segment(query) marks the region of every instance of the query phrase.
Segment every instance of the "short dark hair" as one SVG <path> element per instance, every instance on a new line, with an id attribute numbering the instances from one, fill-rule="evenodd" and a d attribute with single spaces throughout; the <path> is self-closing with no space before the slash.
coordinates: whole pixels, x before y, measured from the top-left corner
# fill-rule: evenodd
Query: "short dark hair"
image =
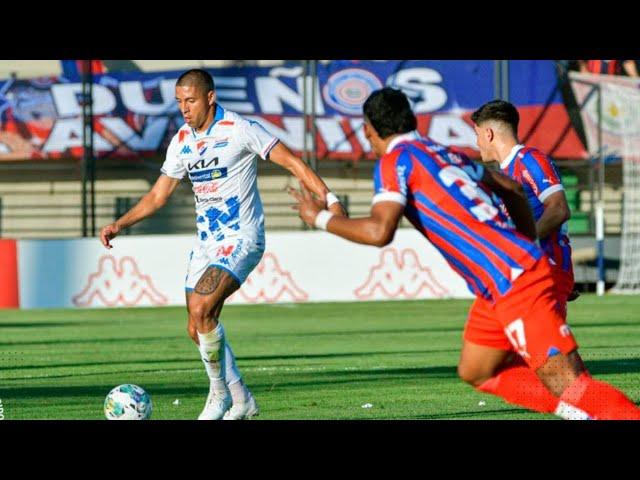
<path id="1" fill-rule="evenodd" d="M 406 96 L 401 90 L 386 87 L 379 90 L 375 91 L 368 97 L 363 106 L 363 111 L 366 118 L 377 132 L 381 139 L 385 139 L 391 135 L 405 133 L 415 130 L 417 127 L 417 121 Z"/>
<path id="2" fill-rule="evenodd" d="M 178 79 L 175 86 L 196 86 L 201 92 L 207 93 L 210 91 L 215 91 L 215 85 L 212 76 L 206 71 L 202 69 L 192 69 L 183 73 Z"/>
<path id="3" fill-rule="evenodd" d="M 493 120 L 505 123 L 511 127 L 513 134 L 517 137 L 519 118 L 519 114 L 515 106 L 507 101 L 499 100 L 493 100 L 483 105 L 471 115 L 471 119 L 477 126 L 486 121 Z"/>

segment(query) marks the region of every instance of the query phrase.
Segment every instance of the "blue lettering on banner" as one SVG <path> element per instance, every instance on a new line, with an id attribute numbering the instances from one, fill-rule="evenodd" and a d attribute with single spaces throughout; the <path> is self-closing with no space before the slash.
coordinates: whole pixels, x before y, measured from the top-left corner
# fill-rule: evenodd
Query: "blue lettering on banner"
<path id="1" fill-rule="evenodd" d="M 192 182 L 200 182 L 211 181 L 216 179 L 223 178 L 227 177 L 227 167 L 219 168 L 201 171 L 193 172 L 189 172 L 189 177 Z"/>
<path id="2" fill-rule="evenodd" d="M 371 153 L 361 133 L 362 105 L 370 93 L 386 85 L 401 89 L 408 97 L 420 121 L 420 132 L 473 151 L 473 126 L 466 115 L 497 94 L 494 78 L 495 60 L 448 61 L 444 60 L 335 60 L 317 65 L 315 107 L 318 114 L 317 139 L 325 145 L 327 154 L 355 160 Z M 178 152 L 178 158 L 195 163 L 211 153 L 206 146 L 219 149 L 235 146 L 231 134 L 211 136 L 212 129 L 201 136 L 186 128 L 175 101 L 174 90 L 178 71 L 156 72 L 113 72 L 95 75 L 93 79 L 99 94 L 94 110 L 100 112 L 98 122 L 110 132 L 109 139 L 96 132 L 94 149 L 100 153 L 111 152 L 115 140 L 119 147 L 112 155 L 121 158 L 137 158 L 140 152 L 160 154 L 176 133 L 179 143 L 170 143 Z M 289 61 L 280 67 L 256 67 L 206 68 L 216 80 L 219 100 L 241 115 L 253 114 L 247 125 L 252 131 L 262 127 L 261 122 L 270 130 L 275 129 L 296 151 L 302 148 L 298 134 L 306 104 L 302 79 L 294 72 L 299 69 L 299 62 Z M 71 120 L 81 113 L 77 93 L 82 79 L 78 73 L 68 76 L 57 76 L 46 79 L 0 79 L 0 113 L 7 124 L 15 128 L 18 121 L 41 120 L 48 125 L 43 132 L 30 136 L 20 135 L 31 148 L 22 147 L 11 153 L 33 158 L 32 149 L 45 159 L 67 151 L 77 143 L 76 126 Z M 548 102 L 551 108 L 534 133 L 540 133 L 539 148 L 550 147 L 558 140 L 553 134 L 544 132 L 548 119 L 567 122 L 561 93 L 557 87 L 556 65 L 552 60 L 513 60 L 509 62 L 510 101 L 519 108 L 542 107 Z M 557 152 L 565 150 L 571 158 L 580 158 L 586 152 L 571 129 Z"/>

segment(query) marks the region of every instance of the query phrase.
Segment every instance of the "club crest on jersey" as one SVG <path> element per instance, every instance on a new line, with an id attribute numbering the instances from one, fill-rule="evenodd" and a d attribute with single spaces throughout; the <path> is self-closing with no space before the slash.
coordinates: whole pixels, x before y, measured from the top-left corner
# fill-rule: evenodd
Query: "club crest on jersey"
<path id="1" fill-rule="evenodd" d="M 208 147 L 207 142 L 203 141 L 199 141 L 196 145 L 196 149 L 198 150 L 198 154 L 201 156 L 203 156 L 206 151 Z"/>

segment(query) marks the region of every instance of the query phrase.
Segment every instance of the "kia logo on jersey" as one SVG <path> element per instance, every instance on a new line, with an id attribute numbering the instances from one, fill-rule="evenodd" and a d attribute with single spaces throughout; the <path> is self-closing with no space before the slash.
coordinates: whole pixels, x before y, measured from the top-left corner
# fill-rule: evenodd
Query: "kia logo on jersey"
<path id="1" fill-rule="evenodd" d="M 210 160 L 201 159 L 192 164 L 193 163 L 189 163 L 188 162 L 187 167 L 189 171 L 196 170 L 200 170 L 208 167 L 212 165 L 213 163 L 213 166 L 217 166 L 219 162 L 219 157 L 216 157 Z"/>

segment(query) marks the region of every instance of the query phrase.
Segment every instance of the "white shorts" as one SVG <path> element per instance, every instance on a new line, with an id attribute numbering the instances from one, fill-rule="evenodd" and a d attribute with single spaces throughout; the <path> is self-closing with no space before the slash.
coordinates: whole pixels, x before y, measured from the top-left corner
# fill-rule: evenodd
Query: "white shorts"
<path id="1" fill-rule="evenodd" d="M 238 237 L 227 237 L 223 240 L 218 242 L 212 241 L 204 242 L 196 240 L 194 247 L 190 254 L 184 289 L 188 292 L 193 291 L 204 272 L 211 266 L 218 268 L 227 272 L 241 285 L 260 261 L 265 249 L 265 243 L 263 235 L 256 238 Z"/>

